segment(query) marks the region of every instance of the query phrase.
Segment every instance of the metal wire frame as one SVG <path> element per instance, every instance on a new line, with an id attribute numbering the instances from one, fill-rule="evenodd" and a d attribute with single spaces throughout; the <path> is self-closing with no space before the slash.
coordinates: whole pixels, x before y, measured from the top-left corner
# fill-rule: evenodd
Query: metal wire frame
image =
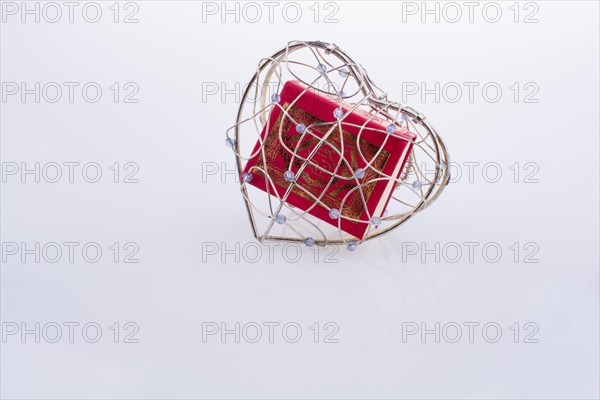
<path id="1" fill-rule="evenodd" d="M 449 156 L 443 140 L 428 121 L 426 117 L 415 109 L 387 99 L 387 94 L 376 85 L 368 75 L 365 69 L 336 45 L 317 41 L 291 41 L 282 49 L 271 56 L 260 61 L 257 69 L 243 93 L 237 115 L 235 124 L 227 130 L 226 136 L 232 145 L 236 159 L 238 175 L 243 171 L 245 158 L 240 155 L 240 142 L 242 126 L 252 122 L 260 138 L 263 125 L 268 124 L 271 107 L 279 106 L 286 117 L 290 117 L 286 109 L 275 103 L 268 104 L 268 87 L 275 75 L 278 89 L 283 85 L 283 68 L 295 78 L 303 81 L 311 90 L 324 91 L 313 84 L 323 75 L 321 74 L 313 81 L 308 82 L 296 75 L 290 68 L 290 64 L 297 64 L 314 68 L 313 66 L 293 60 L 290 55 L 302 49 L 308 49 L 319 63 L 325 63 L 336 70 L 344 69 L 348 72 L 347 76 L 354 80 L 363 96 L 354 107 L 368 108 L 373 116 L 381 117 L 397 125 L 405 120 L 406 127 L 415 132 L 418 136 L 404 174 L 399 178 L 390 177 L 379 171 L 379 177 L 366 182 L 356 182 L 355 190 L 359 191 L 366 209 L 365 199 L 362 189 L 365 185 L 381 180 L 393 180 L 399 185 L 410 186 L 406 181 L 409 171 L 426 184 L 413 191 L 419 196 L 419 201 L 413 205 L 395 196 L 391 200 L 410 208 L 407 212 L 382 217 L 380 220 L 389 224 L 382 229 L 372 230 L 369 224 L 366 236 L 361 240 L 350 239 L 344 236 L 340 228 L 342 216 L 338 220 L 338 237 L 326 234 L 311 221 L 312 216 L 308 215 L 306 210 L 299 211 L 287 205 L 286 200 L 295 183 L 291 184 L 284 196 L 280 197 L 275 190 L 270 190 L 273 183 L 268 174 L 268 169 L 261 170 L 265 177 L 270 214 L 260 212 L 257 206 L 250 200 L 248 190 L 244 181 L 240 179 L 240 187 L 248 214 L 254 237 L 260 241 L 279 241 L 302 242 L 306 237 L 294 227 L 292 219 L 285 224 L 299 237 L 269 234 L 276 217 L 284 206 L 298 218 L 312 226 L 320 237 L 314 238 L 314 245 L 334 245 L 363 242 L 390 232 L 430 205 L 437 199 L 449 182 Z M 326 139 L 338 128 L 341 135 L 341 120 L 337 125 L 333 124 L 317 145 L 305 159 L 296 154 L 297 149 L 288 149 L 293 155 L 304 161 L 298 174 L 308 165 L 321 168 L 310 160 L 320 146 L 328 144 Z M 420 167 L 415 149 L 421 149 L 429 163 L 435 163 L 434 174 L 431 179 L 427 178 Z M 257 94 L 260 89 L 260 101 L 254 103 L 252 116 L 244 119 L 244 108 L 250 103 L 249 99 L 253 92 Z M 264 233 L 259 232 L 255 217 L 255 211 L 270 220 Z M 343 64 L 336 67 L 324 58 L 323 54 L 334 57 Z M 320 196 L 315 198 L 315 207 L 319 204 L 324 205 L 320 200 L 331 184 L 331 179 Z M 341 150 L 333 149 L 341 156 L 336 171 L 344 160 L 343 145 Z M 274 197 L 279 203 L 274 212 L 273 203 Z M 280 127 L 279 136 L 280 144 L 285 145 L 282 140 Z M 262 85 L 259 77 L 266 72 Z M 264 159 L 264 150 L 261 142 L 260 150 Z M 342 206 L 350 194 L 348 192 L 342 202 Z M 360 133 L 365 128 L 363 124 Z"/>

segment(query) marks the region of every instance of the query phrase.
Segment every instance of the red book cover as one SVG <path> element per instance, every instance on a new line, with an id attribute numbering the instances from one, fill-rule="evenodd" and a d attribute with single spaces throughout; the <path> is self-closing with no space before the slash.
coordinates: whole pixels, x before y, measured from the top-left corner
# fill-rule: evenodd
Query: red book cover
<path id="1" fill-rule="evenodd" d="M 401 175 L 417 135 L 397 125 L 391 134 L 386 133 L 389 122 L 359 110 L 349 112 L 354 105 L 342 103 L 336 98 L 316 91 L 297 81 L 287 81 L 282 89 L 279 104 L 274 106 L 242 174 L 251 173 L 252 179 L 247 183 L 282 199 L 287 195 L 286 202 L 360 239 L 364 238 L 368 230 L 370 217 L 381 217 L 397 183 L 390 179 L 374 180 L 388 177 L 397 178 Z M 339 210 L 340 220 L 331 218 L 330 209 Z M 293 171 L 292 181 L 286 180 L 285 171 Z M 355 188 L 363 183 L 362 191 Z M 357 170 L 365 172 L 363 177 L 361 173 L 355 174 Z M 308 158 L 314 165 L 304 162 Z M 343 113 L 340 124 L 337 118 Z"/>

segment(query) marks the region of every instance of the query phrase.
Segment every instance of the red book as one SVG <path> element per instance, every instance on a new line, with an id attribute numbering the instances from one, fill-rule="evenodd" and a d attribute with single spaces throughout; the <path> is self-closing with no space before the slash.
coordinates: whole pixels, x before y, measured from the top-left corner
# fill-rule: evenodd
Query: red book
<path id="1" fill-rule="evenodd" d="M 350 111 L 354 105 L 341 103 L 339 99 L 309 88 L 299 81 L 287 81 L 281 91 L 279 105 L 274 106 L 242 174 L 252 173 L 248 183 L 279 198 L 283 198 L 291 185 L 286 202 L 352 235 L 362 240 L 368 231 L 370 221 L 368 216 L 381 218 L 397 183 L 391 179 L 372 180 L 390 177 L 396 179 L 400 177 L 411 151 L 416 135 L 397 124 L 392 134 L 386 131 L 390 123 L 361 110 Z M 332 209 L 339 211 L 340 219 L 331 218 L 330 213 Z M 341 130 L 337 118 L 342 113 Z M 288 181 L 285 176 L 286 171 L 292 171 L 294 175 L 288 174 Z M 304 162 L 308 157 L 315 166 Z M 361 190 L 355 188 L 364 183 Z M 270 183 L 265 178 L 266 170 Z"/>

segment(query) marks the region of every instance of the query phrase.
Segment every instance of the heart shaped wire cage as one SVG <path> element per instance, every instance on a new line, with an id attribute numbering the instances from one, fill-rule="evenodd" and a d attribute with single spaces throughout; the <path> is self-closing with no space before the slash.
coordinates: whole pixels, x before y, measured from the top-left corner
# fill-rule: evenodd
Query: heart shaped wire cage
<path id="1" fill-rule="evenodd" d="M 391 231 L 434 202 L 449 182 L 449 158 L 444 142 L 424 116 L 414 109 L 387 99 L 387 94 L 372 81 L 365 69 L 337 46 L 319 41 L 293 41 L 270 57 L 260 60 L 256 73 L 244 88 L 235 124 L 226 131 L 226 144 L 234 150 L 241 191 L 254 235 L 260 241 L 284 241 L 303 242 L 308 245 L 346 244 L 351 251 L 360 243 Z M 394 177 L 383 173 L 357 148 L 359 157 L 366 161 L 371 172 L 367 180 L 353 174 L 347 155 L 335 147 L 338 163 L 332 168 L 322 168 L 312 158 L 315 152 L 308 155 L 297 152 L 297 148 L 283 142 L 279 133 L 279 144 L 301 165 L 296 165 L 297 175 L 283 195 L 274 189 L 274 177 L 269 175 L 268 162 L 261 133 L 275 107 L 279 107 L 284 116 L 291 118 L 288 105 L 279 104 L 279 95 L 284 84 L 290 80 L 300 81 L 311 90 L 326 96 L 356 111 L 402 130 L 408 130 L 416 135 L 411 152 L 400 175 Z M 338 211 L 337 225 L 325 222 L 308 212 L 315 207 L 323 207 L 331 211 L 322 198 L 330 187 L 326 184 L 321 193 L 314 193 L 303 188 L 313 205 L 300 209 L 288 203 L 288 196 L 303 175 L 317 168 L 328 173 L 332 180 L 342 179 L 353 186 L 343 197 Z M 385 210 L 378 215 L 368 215 L 360 221 L 349 216 L 344 207 L 347 199 L 358 194 L 366 211 L 365 190 L 378 181 L 394 181 L 394 189 Z M 267 191 L 252 187 L 242 173 L 247 162 L 258 154 L 263 168 L 253 167 L 267 182 Z M 341 135 L 345 114 L 319 125 L 322 133 L 323 124 L 328 128 L 320 145 L 327 145 L 327 135 Z M 367 225 L 366 233 L 361 239 L 343 231 L 340 224 L 344 218 Z M 376 134 L 390 135 L 385 129 Z M 314 126 L 307 126 L 306 131 L 308 135 Z M 359 136 L 364 127 L 359 127 Z"/>

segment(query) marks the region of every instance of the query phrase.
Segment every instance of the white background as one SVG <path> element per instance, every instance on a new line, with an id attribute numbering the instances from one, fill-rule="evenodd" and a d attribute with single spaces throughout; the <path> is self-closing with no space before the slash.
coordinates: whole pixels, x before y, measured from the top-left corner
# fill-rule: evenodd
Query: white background
<path id="1" fill-rule="evenodd" d="M 284 3 L 278 5 L 270 23 L 266 4 L 258 3 L 264 15 L 256 24 L 249 21 L 253 14 L 223 15 L 220 1 L 215 15 L 204 13 L 202 2 L 136 2 L 138 23 L 113 22 L 112 2 L 99 2 L 103 17 L 96 24 L 84 21 L 81 2 L 70 24 L 67 7 L 60 2 L 63 18 L 54 23 L 4 12 L 1 30 L 1 81 L 34 84 L 80 82 L 72 104 L 65 93 L 57 103 L 18 94 L 6 97 L 1 104 L 1 154 L 3 166 L 75 162 L 100 164 L 103 174 L 99 183 L 87 183 L 78 168 L 72 184 L 65 174 L 57 184 L 30 175 L 7 175 L 2 183 L 1 228 L 3 252 L 1 275 L 1 317 L 4 334 L 11 327 L 34 329 L 54 322 L 64 327 L 62 339 L 50 344 L 55 331 L 24 335 L 6 335 L 1 345 L 1 396 L 7 398 L 313 398 L 599 398 L 598 152 L 599 62 L 598 2 L 546 1 L 518 5 L 518 23 L 513 2 L 497 2 L 503 14 L 495 24 L 485 19 L 479 2 L 470 23 L 465 3 L 456 2 L 464 15 L 453 24 L 454 14 L 428 15 L 406 13 L 406 3 L 358 1 L 316 5 L 302 2 L 299 22 L 282 14 Z M 465 89 L 459 101 L 412 94 L 405 101 L 426 115 L 447 142 L 457 177 L 433 206 L 383 238 L 365 243 L 355 252 L 317 253 L 304 250 L 297 263 L 279 246 L 270 254 L 266 246 L 255 263 L 242 249 L 256 249 L 239 189 L 231 172 L 234 157 L 223 144 L 225 130 L 234 123 L 239 96 L 205 93 L 212 82 L 231 90 L 247 82 L 261 58 L 269 56 L 294 39 L 334 42 L 367 68 L 371 77 L 395 99 L 401 100 L 408 81 L 430 88 L 456 81 Z M 72 264 L 65 253 L 57 263 L 7 253 L 7 242 L 34 248 L 35 243 L 97 242 L 104 253 L 96 264 L 83 260 L 79 246 Z M 205 322 L 225 323 L 228 329 L 254 322 L 265 327 L 258 343 L 215 335 L 201 339 Z M 462 325 L 462 338 L 451 344 L 451 330 L 436 343 L 435 334 L 403 336 L 411 322 L 427 328 Z M 457 243 L 464 253 L 455 263 L 447 253 L 407 255 L 407 243 L 416 243 L 421 250 Z M 137 163 L 139 183 L 113 183 L 112 164 Z M 112 243 L 136 242 L 138 263 L 113 262 Z M 113 82 L 138 84 L 137 103 L 113 102 Z M 81 97 L 81 86 L 95 81 L 104 89 L 100 101 L 91 104 Z M 291 321 L 303 329 L 298 343 L 287 343 L 280 328 Z M 80 329 L 88 322 L 103 328 L 98 343 L 87 343 Z M 491 81 L 503 89 L 497 103 L 483 97 L 481 88 Z M 502 338 L 491 344 L 481 330 L 489 322 L 502 328 Z M 497 263 L 485 258 L 481 249 L 488 242 L 503 249 Z M 136 323 L 138 343 L 123 343 L 126 322 Z M 333 343 L 323 343 L 327 321 L 338 327 Z M 239 252 L 206 254 L 207 242 Z M 533 103 L 524 101 L 526 83 L 538 88 Z M 65 322 L 80 323 L 71 344 Z M 265 322 L 280 323 L 271 344 Z M 493 184 L 496 169 L 481 170 L 488 164 L 499 166 L 503 177 Z M 479 83 L 471 102 L 464 82 Z M 479 243 L 470 261 L 465 242 Z M 467 322 L 479 323 L 471 344 Z M 538 329 L 527 344 L 525 324 Z M 118 344 L 109 327 L 120 323 Z M 538 22 L 524 23 L 524 17 L 534 11 Z M 317 344 L 310 326 L 321 324 Z M 120 20 L 133 9 L 120 4 Z M 325 16 L 334 11 L 337 22 L 324 23 Z M 510 327 L 519 322 L 517 343 Z M 467 163 L 479 163 L 470 177 Z M 206 175 L 207 169 L 218 166 L 218 174 Z M 509 87 L 518 82 L 519 98 Z M 533 263 L 524 262 L 534 248 Z M 515 260 L 514 243 L 521 249 Z"/>

